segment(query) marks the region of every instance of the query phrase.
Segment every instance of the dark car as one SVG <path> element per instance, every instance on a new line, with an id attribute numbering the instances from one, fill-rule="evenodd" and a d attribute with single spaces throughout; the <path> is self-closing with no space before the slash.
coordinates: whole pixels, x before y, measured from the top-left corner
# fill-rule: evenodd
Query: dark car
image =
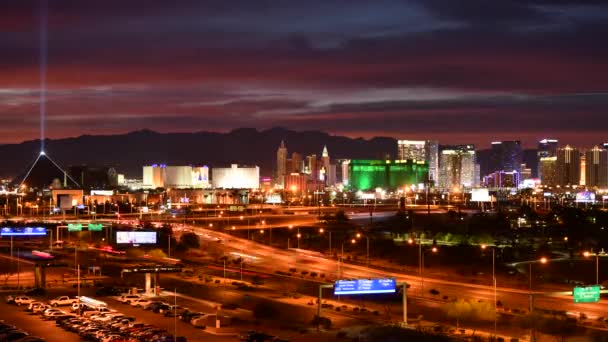
<path id="1" fill-rule="evenodd" d="M 123 291 L 119 288 L 115 287 L 104 286 L 106 287 L 102 287 L 96 290 L 96 295 L 99 296 L 116 296 L 121 294 L 122 292 Z"/>
<path id="2" fill-rule="evenodd" d="M 25 295 L 30 296 L 43 296 L 47 294 L 47 292 L 45 289 L 41 288 L 34 288 L 25 292 Z"/>

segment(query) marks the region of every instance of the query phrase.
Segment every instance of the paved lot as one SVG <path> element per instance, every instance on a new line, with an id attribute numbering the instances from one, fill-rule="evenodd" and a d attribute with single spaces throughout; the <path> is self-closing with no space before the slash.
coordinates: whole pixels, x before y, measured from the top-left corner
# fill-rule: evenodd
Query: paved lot
<path id="1" fill-rule="evenodd" d="M 49 342 L 70 342 L 81 341 L 78 335 L 73 333 L 68 332 L 56 326 L 54 321 L 46 321 L 37 316 L 24 311 L 26 307 L 22 306 L 20 307 L 10 304 L 5 304 L 2 297 L 2 302 L 0 302 L 0 319 L 21 329 L 27 332 L 31 335 L 45 338 Z"/>

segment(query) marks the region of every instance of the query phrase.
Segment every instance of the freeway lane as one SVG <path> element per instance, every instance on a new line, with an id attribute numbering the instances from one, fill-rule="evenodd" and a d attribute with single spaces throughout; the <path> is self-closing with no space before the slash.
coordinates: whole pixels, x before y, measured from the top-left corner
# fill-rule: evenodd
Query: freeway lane
<path id="1" fill-rule="evenodd" d="M 408 282 L 411 286 L 409 292 L 415 295 L 419 295 L 421 291 L 421 282 L 418 276 L 379 270 L 363 266 L 344 263 L 340 264 L 334 260 L 321 257 L 312 252 L 308 254 L 289 250 L 282 250 L 248 240 L 241 239 L 222 233 L 198 227 L 188 226 L 188 228 L 196 232 L 204 239 L 211 241 L 222 240 L 218 244 L 228 252 L 236 252 L 245 254 L 250 257 L 245 257 L 249 266 L 273 273 L 278 270 L 285 271 L 291 267 L 325 273 L 326 279 L 331 280 L 339 278 L 355 278 L 394 277 L 400 282 Z M 451 299 L 458 298 L 465 298 L 492 302 L 494 297 L 494 288 L 490 286 L 466 283 L 425 277 L 423 283 L 424 297 L 431 297 L 428 291 L 433 288 L 440 292 L 440 297 L 447 296 Z M 532 291 L 535 295 L 535 303 L 536 307 L 572 312 L 576 314 L 583 311 L 589 318 L 608 316 L 608 301 L 603 300 L 599 303 L 585 304 L 575 304 L 571 297 L 553 297 L 541 296 L 539 291 Z M 513 288 L 497 287 L 497 299 L 501 301 L 505 307 L 527 310 L 529 306 L 529 291 Z M 337 277 L 341 271 L 342 277 Z"/>

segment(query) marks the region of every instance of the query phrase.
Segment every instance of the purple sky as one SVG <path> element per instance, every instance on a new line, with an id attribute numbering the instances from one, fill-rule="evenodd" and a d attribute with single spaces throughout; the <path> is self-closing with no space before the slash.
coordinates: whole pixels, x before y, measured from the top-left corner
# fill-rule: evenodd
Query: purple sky
<path id="1" fill-rule="evenodd" d="M 482 147 L 494 140 L 522 139 L 527 147 L 544 137 L 555 137 L 566 143 L 589 146 L 608 139 L 608 5 L 603 1 L 498 1 L 476 0 L 365 1 L 343 0 L 273 1 L 269 0 L 215 1 L 108 0 L 96 2 L 51 0 L 48 15 L 48 74 L 47 137 L 56 138 L 92 134 L 120 133 L 146 128 L 163 132 L 226 131 L 239 127 L 267 128 L 281 126 L 297 130 L 318 130 L 355 137 L 389 136 L 416 139 L 439 139 L 441 143 L 474 143 Z M 0 3 L 0 144 L 39 138 L 39 2 L 25 0 Z"/>

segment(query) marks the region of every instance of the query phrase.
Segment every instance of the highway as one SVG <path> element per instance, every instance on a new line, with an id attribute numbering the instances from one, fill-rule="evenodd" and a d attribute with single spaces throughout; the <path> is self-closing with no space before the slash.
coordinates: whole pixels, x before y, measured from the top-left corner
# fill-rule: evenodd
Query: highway
<path id="1" fill-rule="evenodd" d="M 193 226 L 186 226 L 185 229 L 193 230 L 205 241 L 218 243 L 228 253 L 238 253 L 243 256 L 249 268 L 253 268 L 271 273 L 278 271 L 286 272 L 291 267 L 312 272 L 324 273 L 328 282 L 340 278 L 364 278 L 387 277 L 395 278 L 399 282 L 406 282 L 411 285 L 408 292 L 414 296 L 432 298 L 429 293 L 429 289 L 436 289 L 440 293 L 439 297 L 447 296 L 451 299 L 460 298 L 493 302 L 494 294 L 494 288 L 490 286 L 423 277 L 423 281 L 416 275 L 411 275 L 374 269 L 363 266 L 337 262 L 336 260 L 329 259 L 316 252 L 301 250 L 282 250 L 248 240 L 211 230 Z M 570 296 L 553 297 L 547 296 L 538 291 L 532 291 L 535 298 L 535 307 L 547 309 L 562 310 L 578 316 L 581 311 L 591 319 L 608 316 L 608 300 L 602 300 L 598 303 L 575 304 Z M 527 310 L 529 306 L 529 291 L 515 288 L 509 288 L 497 286 L 497 300 L 502 301 L 503 307 L 512 309 Z"/>

